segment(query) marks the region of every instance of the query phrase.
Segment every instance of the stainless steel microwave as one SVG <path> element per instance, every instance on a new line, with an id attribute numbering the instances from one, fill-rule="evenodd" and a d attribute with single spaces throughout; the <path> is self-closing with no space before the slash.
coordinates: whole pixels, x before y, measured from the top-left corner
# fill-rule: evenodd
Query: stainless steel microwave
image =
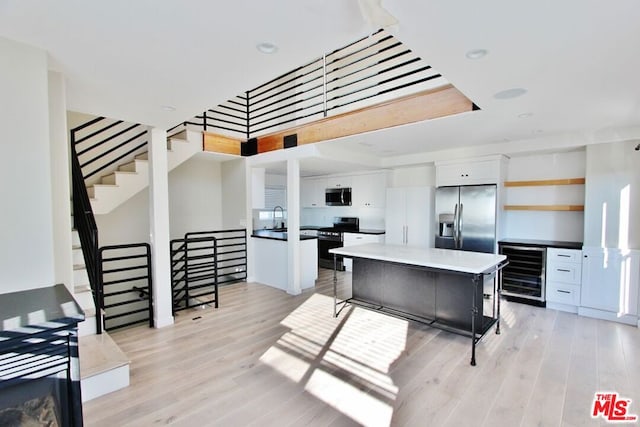
<path id="1" fill-rule="evenodd" d="M 325 190 L 325 206 L 352 206 L 352 199 L 351 188 L 346 188 L 329 188 Z"/>

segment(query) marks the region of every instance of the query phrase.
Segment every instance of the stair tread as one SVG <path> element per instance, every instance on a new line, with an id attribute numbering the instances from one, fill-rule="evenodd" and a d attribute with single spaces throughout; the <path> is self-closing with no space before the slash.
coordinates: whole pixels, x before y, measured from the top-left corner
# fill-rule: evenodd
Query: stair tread
<path id="1" fill-rule="evenodd" d="M 82 284 L 80 285 L 75 285 L 74 288 L 74 294 L 79 294 L 85 292 L 91 292 L 91 289 L 90 284 Z"/>
<path id="2" fill-rule="evenodd" d="M 74 264 L 73 266 L 73 270 L 81 270 L 86 269 L 86 265 L 84 264 Z"/>
<path id="3" fill-rule="evenodd" d="M 90 187 L 119 187 L 119 185 L 115 184 L 107 184 L 97 183 L 95 184 L 94 184 Z"/>
<path id="4" fill-rule="evenodd" d="M 77 250 L 82 249 L 82 246 L 80 245 L 72 245 L 72 250 Z"/>
<path id="5" fill-rule="evenodd" d="M 101 335 L 88 335 L 79 337 L 80 367 L 80 375 L 82 379 L 93 376 L 130 364 L 130 360 L 108 334 L 103 332 Z"/>

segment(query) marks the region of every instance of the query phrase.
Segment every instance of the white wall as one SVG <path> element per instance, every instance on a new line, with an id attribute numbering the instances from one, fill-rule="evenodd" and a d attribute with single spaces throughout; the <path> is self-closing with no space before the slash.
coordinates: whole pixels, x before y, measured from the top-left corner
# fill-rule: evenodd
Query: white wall
<path id="1" fill-rule="evenodd" d="M 247 207 L 247 192 L 246 159 L 237 159 L 228 161 L 222 163 L 221 167 L 222 185 L 222 225 L 224 229 L 244 228 L 246 225 L 248 212 Z"/>
<path id="2" fill-rule="evenodd" d="M 171 238 L 182 237 L 186 232 L 218 230 L 222 228 L 222 190 L 221 163 L 206 153 L 198 153 L 188 161 L 171 171 L 169 175 L 170 215 Z"/>
<path id="3" fill-rule="evenodd" d="M 0 196 L 2 200 L 0 217 L 0 293 L 4 293 L 54 285 L 55 280 L 54 269 L 51 174 L 49 138 L 47 55 L 44 51 L 5 39 L 0 37 L 0 126 L 2 133 L 0 140 Z"/>
<path id="4" fill-rule="evenodd" d="M 403 187 L 426 186 L 435 186 L 435 166 L 431 165 L 425 165 L 419 166 L 397 168 L 393 169 L 390 175 L 390 181 L 387 187 Z"/>
<path id="5" fill-rule="evenodd" d="M 206 231 L 220 229 L 222 225 L 222 215 L 221 200 L 222 188 L 220 163 L 205 153 L 198 153 L 169 173 L 169 195 L 170 233 L 171 239 L 180 238 L 188 231 Z M 148 191 L 143 190 L 107 215 L 96 215 L 96 221 L 98 226 L 100 245 L 149 242 L 149 202 Z"/>
<path id="6" fill-rule="evenodd" d="M 360 228 L 375 229 L 385 229 L 385 208 L 363 208 L 343 206 L 331 206 L 333 207 L 310 208 L 305 208 L 301 209 L 300 225 L 327 226 L 333 225 L 333 218 L 337 216 L 349 216 L 358 217 L 360 221 Z"/>
<path id="7" fill-rule="evenodd" d="M 583 239 L 584 212 L 549 211 L 503 211 L 504 230 L 504 237 L 509 238 L 573 241 L 581 242 Z M 556 179 L 585 177 L 585 151 L 580 151 L 514 157 L 509 160 L 506 180 L 511 181 Z M 561 186 L 509 187 L 504 189 L 504 204 L 513 205 L 542 205 L 561 204 L 584 205 L 584 185 Z"/>
<path id="8" fill-rule="evenodd" d="M 587 146 L 586 165 L 586 205 L 584 235 L 584 246 L 627 249 L 640 249 L 640 152 L 633 150 L 639 141 L 631 141 Z"/>

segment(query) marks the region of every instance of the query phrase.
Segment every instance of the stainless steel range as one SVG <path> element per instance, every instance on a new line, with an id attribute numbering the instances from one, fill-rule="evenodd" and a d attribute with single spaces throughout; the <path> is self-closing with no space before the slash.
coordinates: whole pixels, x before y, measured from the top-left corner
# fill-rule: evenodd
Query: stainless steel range
<path id="1" fill-rule="evenodd" d="M 333 227 L 329 227 L 318 230 L 318 264 L 320 267 L 334 269 L 334 261 L 333 254 L 328 253 L 330 249 L 343 247 L 343 232 L 355 232 L 359 231 L 359 219 L 356 217 L 334 217 L 333 223 Z M 337 263 L 337 270 L 344 270 L 343 258 L 338 256 Z"/>

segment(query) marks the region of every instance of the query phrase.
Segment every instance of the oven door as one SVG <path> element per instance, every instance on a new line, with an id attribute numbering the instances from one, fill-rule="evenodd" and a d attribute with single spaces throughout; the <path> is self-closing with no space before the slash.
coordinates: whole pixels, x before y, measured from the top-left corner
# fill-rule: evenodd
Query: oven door
<path id="1" fill-rule="evenodd" d="M 334 268 L 334 255 L 328 252 L 330 249 L 343 247 L 343 243 L 340 241 L 318 238 L 318 264 L 320 267 L 332 269 Z M 344 271 L 343 257 L 339 256 L 337 258 L 337 270 Z"/>

